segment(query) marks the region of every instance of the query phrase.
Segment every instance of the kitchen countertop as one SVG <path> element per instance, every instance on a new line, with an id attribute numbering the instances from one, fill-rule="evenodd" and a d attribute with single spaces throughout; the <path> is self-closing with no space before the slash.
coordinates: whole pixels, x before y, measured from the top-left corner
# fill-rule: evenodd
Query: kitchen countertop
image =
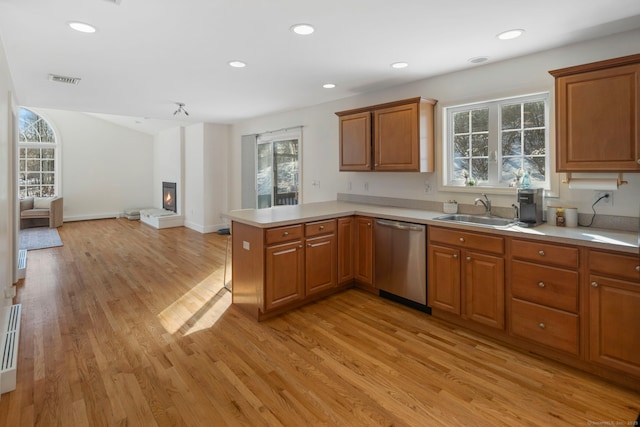
<path id="1" fill-rule="evenodd" d="M 446 214 L 441 212 L 339 201 L 329 201 L 287 206 L 281 206 L 263 209 L 244 209 L 231 211 L 224 215 L 234 221 L 261 228 L 268 228 L 352 215 L 361 215 L 431 225 L 435 225 L 472 231 L 479 231 L 514 237 L 520 237 L 551 242 L 573 244 L 596 248 L 619 251 L 638 255 L 640 239 L 638 232 L 611 230 L 583 227 L 570 228 L 553 226 L 544 224 L 533 228 L 515 226 L 503 227 L 490 227 L 437 220 L 435 218 Z"/>

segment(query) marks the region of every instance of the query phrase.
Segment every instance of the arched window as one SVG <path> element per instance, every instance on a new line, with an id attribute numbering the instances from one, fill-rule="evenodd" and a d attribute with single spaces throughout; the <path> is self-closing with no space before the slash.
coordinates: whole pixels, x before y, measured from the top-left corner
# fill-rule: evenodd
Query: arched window
<path id="1" fill-rule="evenodd" d="M 26 108 L 19 108 L 19 192 L 20 198 L 33 197 L 51 197 L 57 194 L 57 163 L 56 151 L 58 146 L 55 134 L 52 128 L 41 116 Z"/>

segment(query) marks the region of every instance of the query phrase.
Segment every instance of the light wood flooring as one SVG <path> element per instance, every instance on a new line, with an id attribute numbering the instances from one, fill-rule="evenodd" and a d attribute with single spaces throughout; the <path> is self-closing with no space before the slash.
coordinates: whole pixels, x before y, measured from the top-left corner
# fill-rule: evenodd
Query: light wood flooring
<path id="1" fill-rule="evenodd" d="M 640 395 L 568 367 L 504 347 L 477 334 L 439 322 L 429 316 L 358 290 L 350 290 L 259 324 L 230 304 L 230 293 L 222 288 L 226 236 L 204 235 L 185 228 L 156 230 L 136 222 L 121 219 L 66 223 L 59 229 L 64 247 L 29 251 L 27 275 L 15 301 L 23 305 L 17 389 L 0 398 L 0 426 L 269 426 L 274 425 L 379 426 L 555 426 L 632 425 L 640 409 Z"/>

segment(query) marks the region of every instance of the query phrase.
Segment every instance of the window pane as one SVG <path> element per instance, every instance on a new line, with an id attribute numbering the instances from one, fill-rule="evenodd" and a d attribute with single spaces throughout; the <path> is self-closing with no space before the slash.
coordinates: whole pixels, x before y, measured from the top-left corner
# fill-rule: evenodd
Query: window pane
<path id="1" fill-rule="evenodd" d="M 45 184 L 54 184 L 55 182 L 55 175 L 52 173 L 43 173 L 42 176 L 42 183 Z"/>
<path id="2" fill-rule="evenodd" d="M 524 103 L 524 128 L 541 127 L 545 127 L 545 110 L 543 101 L 539 101 L 531 103 Z"/>
<path id="3" fill-rule="evenodd" d="M 29 185 L 41 184 L 40 183 L 40 173 L 28 173 L 27 176 L 27 181 Z"/>
<path id="4" fill-rule="evenodd" d="M 271 144 L 259 144 L 258 147 L 257 183 L 258 191 L 258 208 L 271 207 L 271 201 L 273 188 L 272 175 L 272 155 Z"/>
<path id="5" fill-rule="evenodd" d="M 42 171 L 53 171 L 55 170 L 54 165 L 54 160 L 43 160 L 42 163 Z"/>
<path id="6" fill-rule="evenodd" d="M 511 105 L 506 105 L 502 106 L 502 130 L 511 129 L 521 129 L 521 104 L 513 104 Z"/>
<path id="7" fill-rule="evenodd" d="M 537 129 L 533 130 L 524 130 L 524 154 L 533 155 L 545 155 L 545 129 Z"/>
<path id="8" fill-rule="evenodd" d="M 520 169 L 522 169 L 522 157 L 509 157 L 502 159 L 502 171 L 500 181 L 504 182 L 508 182 L 512 181 L 515 177 L 515 172 Z"/>
<path id="9" fill-rule="evenodd" d="M 454 161 L 453 179 L 464 179 L 463 172 L 464 171 L 468 171 L 469 167 L 468 160 L 464 159 L 458 159 Z"/>
<path id="10" fill-rule="evenodd" d="M 472 176 L 476 181 L 476 185 L 478 180 L 488 181 L 488 159 L 472 159 Z"/>
<path id="11" fill-rule="evenodd" d="M 24 160 L 20 160 L 19 163 L 19 168 L 20 172 L 24 172 L 26 169 L 26 161 Z"/>
<path id="12" fill-rule="evenodd" d="M 39 171 L 40 169 L 40 160 L 27 160 L 26 162 L 27 170 L 32 172 L 35 171 Z"/>
<path id="13" fill-rule="evenodd" d="M 43 148 L 42 151 L 42 158 L 49 159 L 53 159 L 55 154 L 55 149 L 51 148 Z"/>
<path id="14" fill-rule="evenodd" d="M 51 185 L 44 185 L 40 188 L 42 188 L 42 196 L 45 197 L 49 197 L 54 196 L 54 187 Z"/>
<path id="15" fill-rule="evenodd" d="M 26 148 L 20 148 L 19 151 L 19 156 L 21 159 L 26 158 Z"/>
<path id="16" fill-rule="evenodd" d="M 476 134 L 472 136 L 472 156 L 476 157 L 481 156 L 488 156 L 488 134 Z"/>
<path id="17" fill-rule="evenodd" d="M 28 149 L 27 150 L 27 158 L 33 159 L 34 158 L 40 158 L 40 155 L 41 153 L 39 148 L 30 148 Z"/>
<path id="18" fill-rule="evenodd" d="M 517 155 L 522 154 L 521 147 L 521 138 L 520 140 L 521 132 L 519 131 L 508 131 L 506 132 L 502 132 L 502 155 L 506 156 Z"/>
<path id="19" fill-rule="evenodd" d="M 469 157 L 469 135 L 457 135 L 454 139 L 454 157 Z"/>
<path id="20" fill-rule="evenodd" d="M 465 112 L 454 113 L 454 134 L 466 133 L 470 132 L 469 131 L 469 111 Z"/>
<path id="21" fill-rule="evenodd" d="M 537 181 L 545 181 L 545 157 L 524 157 L 524 169 L 529 171 L 532 180 Z"/>
<path id="22" fill-rule="evenodd" d="M 489 109 L 482 109 L 478 110 L 472 110 L 472 132 L 484 132 L 488 131 L 489 123 Z"/>

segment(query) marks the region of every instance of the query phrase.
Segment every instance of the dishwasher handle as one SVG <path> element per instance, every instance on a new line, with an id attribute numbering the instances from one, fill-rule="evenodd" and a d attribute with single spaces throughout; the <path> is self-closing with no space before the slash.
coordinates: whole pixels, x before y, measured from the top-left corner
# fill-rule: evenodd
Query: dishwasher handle
<path id="1" fill-rule="evenodd" d="M 425 227 L 424 225 L 421 225 L 401 222 L 384 220 L 380 219 L 376 219 L 376 224 L 379 226 L 383 226 L 401 230 L 417 231 L 421 232 L 424 231 Z"/>

